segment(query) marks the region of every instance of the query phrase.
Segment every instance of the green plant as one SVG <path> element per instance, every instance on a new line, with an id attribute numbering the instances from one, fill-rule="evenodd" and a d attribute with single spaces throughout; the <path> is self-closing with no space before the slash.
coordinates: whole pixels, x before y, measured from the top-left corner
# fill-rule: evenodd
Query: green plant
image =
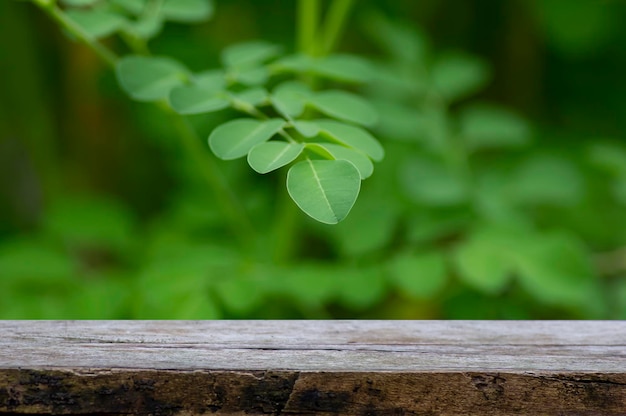
<path id="1" fill-rule="evenodd" d="M 333 54 L 353 2 L 297 2 L 295 47 L 291 48 L 283 15 L 269 16 L 266 2 L 220 1 L 213 21 L 193 27 L 188 24 L 211 16 L 213 3 L 204 1 L 98 1 L 41 3 L 70 36 L 89 45 L 115 71 L 87 71 L 84 77 L 98 84 L 97 94 L 76 99 L 79 106 L 68 107 L 66 91 L 58 97 L 59 114 L 77 114 L 76 107 L 99 107 L 107 123 L 121 125 L 122 139 L 137 146 L 125 149 L 119 163 L 104 170 L 131 180 L 107 189 L 97 184 L 76 187 L 76 176 L 89 172 L 88 161 L 71 164 L 44 149 L 55 148 L 43 138 L 31 147 L 48 201 L 29 230 L 7 221 L 14 229 L 0 230 L 0 310 L 3 317 L 74 318 L 286 318 L 355 317 L 430 318 L 599 318 L 624 316 L 623 251 L 626 222 L 623 215 L 626 152 L 619 140 L 589 138 L 565 127 L 551 128 L 548 116 L 536 123 L 493 100 L 492 66 L 460 45 L 454 52 L 433 44 L 414 24 L 402 24 L 396 6 L 428 14 L 426 2 L 371 3 L 372 8 L 353 8 L 354 18 L 341 49 L 359 51 L 358 55 Z M 77 76 L 84 70 L 76 64 L 93 53 L 59 39 L 68 55 L 65 72 Z M 246 10 L 260 21 L 270 20 L 265 28 L 231 35 L 222 25 L 246 25 Z M 574 106 L 569 119 L 585 119 L 598 130 L 604 123 L 588 115 L 586 100 L 583 108 Z M 78 134 L 80 144 L 100 132 L 89 126 Z M 106 130 L 106 142 L 93 142 L 95 152 L 111 153 Z M 329 186 L 318 186 L 314 173 L 330 175 Z M 15 82 L 19 93 L 35 83 Z M 319 204 L 335 186 L 330 205 Z M 102 105 L 102 95 L 120 110 Z M 320 221 L 299 214 L 297 206 Z M 45 96 L 35 90 L 26 97 Z M 20 67 L 18 54 L 10 61 Z"/>

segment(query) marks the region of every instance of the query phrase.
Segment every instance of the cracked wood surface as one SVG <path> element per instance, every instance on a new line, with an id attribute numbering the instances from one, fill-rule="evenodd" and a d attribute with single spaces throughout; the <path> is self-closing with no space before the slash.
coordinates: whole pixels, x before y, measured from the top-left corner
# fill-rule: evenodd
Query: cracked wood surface
<path id="1" fill-rule="evenodd" d="M 557 414 L 562 415 L 626 415 L 626 322 L 574 321 L 152 321 L 2 321 L 0 327 L 0 413 L 23 414 L 96 414 L 105 415 L 136 414 L 172 415 L 225 414 L 416 415 L 428 414 L 461 415 Z"/>

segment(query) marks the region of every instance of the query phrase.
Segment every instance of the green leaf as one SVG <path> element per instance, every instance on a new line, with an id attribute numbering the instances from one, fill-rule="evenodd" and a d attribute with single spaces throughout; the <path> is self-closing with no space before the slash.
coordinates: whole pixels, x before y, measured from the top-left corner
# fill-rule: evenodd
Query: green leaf
<path id="1" fill-rule="evenodd" d="M 88 9 L 84 10 L 80 9 L 75 9 L 66 11 L 67 16 L 83 29 L 91 38 L 96 39 L 106 37 L 113 34 L 123 27 L 126 21 L 124 17 L 112 12 L 96 9 Z"/>
<path id="2" fill-rule="evenodd" d="M 465 179 L 461 176 L 447 167 L 439 163 L 423 158 L 411 158 L 404 163 L 399 171 L 400 177 L 400 183 L 407 196 L 419 204 L 426 204 L 439 207 L 452 206 L 466 201 L 469 195 L 469 191 Z"/>
<path id="3" fill-rule="evenodd" d="M 189 77 L 188 72 L 184 66 L 176 61 L 165 57 L 156 57 L 134 56 L 133 55 L 121 59 L 117 65 L 116 70 L 118 80 L 124 91 L 128 93 L 133 99 L 140 101 L 156 101 L 168 97 L 169 93 L 171 89 L 182 84 Z"/>
<path id="4" fill-rule="evenodd" d="M 300 143 L 291 143 L 280 141 L 270 141 L 261 143 L 253 147 L 248 154 L 247 160 L 250 166 L 257 172 L 263 174 L 270 172 L 290 163 L 298 157 L 305 146 Z"/>
<path id="5" fill-rule="evenodd" d="M 468 240 L 461 244 L 456 251 L 454 258 L 461 280 L 470 286 L 484 292 L 494 294 L 502 291 L 510 281 L 515 271 L 515 263 L 516 250 L 519 246 L 519 235 L 495 228 L 483 227 L 476 232 L 472 234 Z"/>
<path id="6" fill-rule="evenodd" d="M 223 124 L 214 129 L 209 138 L 209 144 L 212 151 L 221 159 L 228 160 L 239 158 L 245 156 L 255 146 L 260 143 L 267 141 L 284 127 L 285 123 L 284 119 L 272 119 L 261 121 L 250 119 L 236 119 Z"/>
<path id="7" fill-rule="evenodd" d="M 446 283 L 447 279 L 446 265 L 444 256 L 440 252 L 434 251 L 422 253 L 405 252 L 394 257 L 389 264 L 389 270 L 391 279 L 400 290 L 417 299 L 427 299 L 432 297 L 442 290 Z"/>
<path id="8" fill-rule="evenodd" d="M 194 85 L 189 86 L 179 86 L 172 89 L 170 93 L 169 100 L 172 107 L 177 113 L 186 115 L 193 114 L 199 114 L 221 110 L 230 106 L 230 102 L 223 92 L 205 88 Z"/>
<path id="9" fill-rule="evenodd" d="M 525 204 L 547 204 L 559 206 L 574 206 L 582 199 L 584 192 L 584 182 L 580 172 L 572 162 L 559 156 L 546 154 L 536 154 L 531 157 L 521 164 L 514 173 L 509 188 L 510 193 L 515 201 Z"/>
<path id="10" fill-rule="evenodd" d="M 212 1 L 208 0 L 164 0 L 161 10 L 162 15 L 168 20 L 177 22 L 186 23 L 199 22 L 210 19 L 213 14 L 214 9 Z"/>
<path id="11" fill-rule="evenodd" d="M 298 163 L 291 167 L 287 176 L 287 189 L 291 197 L 301 210 L 319 222 L 330 224 L 336 224 L 346 217 L 354 204 L 359 193 L 361 180 L 358 170 L 352 163 L 342 160 L 307 160 Z"/>
<path id="12" fill-rule="evenodd" d="M 223 63 L 226 67 L 235 68 L 246 68 L 258 66 L 269 59 L 275 57 L 280 53 L 281 49 L 280 47 L 271 43 L 263 41 L 250 41 L 229 46 L 223 50 L 221 57 Z"/>
<path id="13" fill-rule="evenodd" d="M 326 137 L 332 140 L 353 148 L 360 150 L 376 161 L 381 161 L 384 157 L 384 149 L 376 139 L 368 132 L 362 128 L 355 126 L 331 120 L 317 120 L 313 122 L 321 129 L 321 133 Z"/>
<path id="14" fill-rule="evenodd" d="M 362 83 L 371 79 L 374 72 L 370 64 L 361 58 L 350 55 L 330 55 L 326 57 L 319 58 L 315 58 L 299 54 L 282 58 L 273 63 L 272 67 L 275 71 L 290 72 L 298 74 L 313 74 L 321 77 L 344 82 Z"/>
<path id="15" fill-rule="evenodd" d="M 366 82 L 372 78 L 373 74 L 373 70 L 370 64 L 363 58 L 351 55 L 335 54 L 316 60 L 313 66 L 313 72 L 321 76 L 339 81 L 361 83 Z"/>
<path id="16" fill-rule="evenodd" d="M 305 137 L 309 138 L 314 137 L 318 135 L 320 131 L 320 127 L 313 122 L 307 121 L 298 120 L 300 121 L 293 121 L 292 123 L 294 128 L 301 134 Z"/>
<path id="17" fill-rule="evenodd" d="M 397 21 L 385 17 L 379 13 L 369 13 L 363 21 L 363 26 L 369 35 L 377 44 L 388 52 L 394 59 L 411 64 L 424 61 L 428 47 L 428 43 L 424 34 L 418 31 L 414 25 L 407 25 Z"/>
<path id="18" fill-rule="evenodd" d="M 340 145 L 329 143 L 307 143 L 305 147 L 329 159 L 341 160 L 345 160 L 350 162 L 357 168 L 362 179 L 366 179 L 373 173 L 374 167 L 369 157 L 360 151 Z"/>
<path id="19" fill-rule="evenodd" d="M 228 75 L 232 80 L 237 82 L 243 85 L 249 86 L 253 86 L 262 85 L 266 83 L 269 77 L 269 71 L 264 67 L 255 67 L 242 70 L 235 70 L 229 71 Z"/>
<path id="20" fill-rule="evenodd" d="M 336 90 L 318 92 L 309 98 L 308 103 L 323 113 L 329 116 L 351 122 L 363 125 L 370 126 L 376 123 L 378 116 L 375 110 L 367 101 L 356 95 L 344 91 Z"/>
<path id="21" fill-rule="evenodd" d="M 221 90 L 225 90 L 227 86 L 226 84 L 225 75 L 224 71 L 220 70 L 208 70 L 195 74 L 194 75 L 193 80 L 194 84 L 200 87 L 216 91 Z"/>
<path id="22" fill-rule="evenodd" d="M 135 22 L 127 22 L 123 30 L 128 33 L 133 37 L 145 40 L 148 40 L 158 35 L 162 31 L 164 23 L 162 15 L 156 10 L 150 13 L 141 15 Z"/>
<path id="23" fill-rule="evenodd" d="M 591 298 L 597 294 L 598 290 L 596 278 L 590 259 L 589 254 L 580 240 L 569 233 L 557 232 L 553 232 L 546 234 L 540 235 L 526 241 L 516 260 L 516 264 L 519 270 L 519 282 L 525 288 L 537 299 L 547 303 L 565 306 L 582 306 L 590 303 Z"/>
<path id="24" fill-rule="evenodd" d="M 240 102 L 248 106 L 255 107 L 263 104 L 267 102 L 268 98 L 268 91 L 263 88 L 253 88 L 240 92 L 234 95 L 235 99 Z"/>
<path id="25" fill-rule="evenodd" d="M 270 98 L 273 106 L 279 113 L 287 117 L 297 117 L 301 115 L 304 110 L 306 103 L 312 92 L 310 88 L 304 83 L 297 81 L 289 81 L 279 85 L 274 89 Z"/>
<path id="26" fill-rule="evenodd" d="M 489 78 L 489 71 L 487 65 L 481 60 L 475 57 L 458 53 L 460 54 L 447 54 L 440 57 L 435 63 L 432 68 L 432 79 L 435 89 L 449 102 L 463 98 L 476 92 L 486 85 Z"/>
<path id="27" fill-rule="evenodd" d="M 82 7 L 94 5 L 96 3 L 101 0 L 62 0 L 62 3 L 67 6 L 76 7 Z"/>
<path id="28" fill-rule="evenodd" d="M 468 148 L 472 150 L 483 148 L 502 147 L 518 147 L 527 144 L 530 138 L 530 128 L 527 122 L 517 115 L 513 113 L 498 107 L 484 104 L 477 104 L 464 108 L 459 117 L 461 135 L 466 143 Z"/>

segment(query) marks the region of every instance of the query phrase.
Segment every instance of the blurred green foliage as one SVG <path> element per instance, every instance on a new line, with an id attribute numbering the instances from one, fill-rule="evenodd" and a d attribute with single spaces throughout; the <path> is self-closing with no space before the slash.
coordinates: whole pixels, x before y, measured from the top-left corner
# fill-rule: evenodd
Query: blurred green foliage
<path id="1" fill-rule="evenodd" d="M 215 161 L 252 222 L 256 235 L 250 248 L 242 249 L 201 174 L 202 166 L 181 147 L 174 124 L 156 107 L 128 100 L 111 72 L 90 49 L 72 41 L 30 2 L 0 1 L 0 318 L 180 318 L 440 318 L 491 319 L 592 318 L 626 319 L 626 86 L 625 3 L 618 1 L 575 0 L 497 1 L 470 0 L 378 1 L 359 1 L 337 50 L 367 60 L 373 80 L 350 87 L 375 106 L 379 121 L 372 129 L 385 148 L 385 158 L 361 187 L 361 194 L 347 219 L 334 226 L 317 223 L 296 210 L 285 192 L 285 175 L 275 172 L 261 176 L 250 170 L 245 160 Z M 126 17 L 97 9 L 95 21 L 89 0 L 71 0 L 66 6 L 82 6 L 69 14 L 108 46 L 125 54 L 147 37 L 153 54 L 173 57 L 195 72 L 217 67 L 221 60 L 241 62 L 251 52 L 222 56 L 222 50 L 239 42 L 262 38 L 291 52 L 296 51 L 295 2 L 229 0 L 164 2 L 165 14 L 139 14 L 135 1 L 114 1 Z M 238 114 L 218 105 L 221 111 L 188 117 L 200 138 L 195 147 L 210 156 L 206 139 L 214 128 Z M 338 82 L 318 79 L 319 87 L 334 88 Z M 358 67 L 347 75 L 363 76 Z"/>

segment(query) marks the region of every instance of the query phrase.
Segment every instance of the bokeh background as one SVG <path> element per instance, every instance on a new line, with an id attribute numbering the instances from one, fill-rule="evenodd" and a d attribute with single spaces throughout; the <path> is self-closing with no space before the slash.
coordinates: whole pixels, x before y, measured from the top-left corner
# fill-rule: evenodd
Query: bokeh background
<path id="1" fill-rule="evenodd" d="M 319 225 L 298 211 L 282 214 L 284 175 L 257 175 L 241 160 L 218 163 L 258 229 L 253 255 L 238 248 L 192 158 L 182 150 L 171 125 L 154 106 L 133 102 L 120 90 L 114 74 L 91 50 L 73 41 L 40 10 L 28 1 L 0 1 L 0 318 L 193 319 L 234 318 L 562 319 L 626 319 L 626 25 L 626 3 L 618 0 L 434 0 L 358 1 L 336 50 L 364 57 L 376 68 L 376 80 L 352 89 L 365 95 L 380 110 L 380 123 L 372 130 L 386 148 L 386 158 L 362 187 L 361 194 L 348 219 L 336 226 Z M 168 23 L 149 44 L 154 54 L 174 56 L 196 71 L 217 66 L 221 49 L 239 41 L 263 39 L 283 45 L 287 53 L 295 49 L 295 1 L 216 0 L 210 20 L 192 24 Z M 213 127 L 235 115 L 227 111 L 191 119 L 208 154 L 205 138 Z M 284 254 L 274 255 L 274 231 L 287 222 L 290 228 L 283 236 Z M 122 54 L 128 51 L 117 37 L 107 37 L 103 43 Z"/>

